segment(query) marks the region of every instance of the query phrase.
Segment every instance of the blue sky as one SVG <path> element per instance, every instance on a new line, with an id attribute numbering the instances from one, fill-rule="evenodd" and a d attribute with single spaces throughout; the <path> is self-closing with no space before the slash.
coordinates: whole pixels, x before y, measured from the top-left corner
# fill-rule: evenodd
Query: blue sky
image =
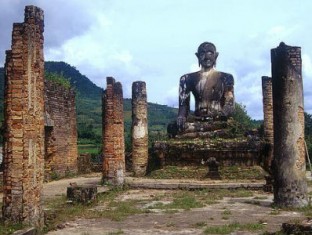
<path id="1" fill-rule="evenodd" d="M 64 61 L 74 66 L 101 88 L 105 88 L 106 76 L 112 76 L 123 83 L 124 97 L 130 98 L 131 92 L 131 85 L 133 81 L 142 80 L 147 83 L 148 101 L 176 107 L 178 102 L 178 80 L 183 74 L 198 70 L 197 59 L 194 54 L 199 44 L 205 41 L 213 42 L 216 46 L 219 53 L 216 70 L 232 73 L 235 80 L 235 95 L 236 101 L 245 105 L 249 115 L 256 119 L 263 119 L 262 103 L 261 76 L 271 76 L 271 69 L 270 50 L 278 46 L 281 41 L 293 46 L 300 46 L 302 50 L 304 90 L 305 94 L 305 111 L 312 113 L 312 41 L 312 1 L 308 0 L 295 1 L 291 0 L 214 0 L 156 0 L 152 1 L 142 0 L 94 0 L 90 1 L 80 0 L 1 0 L 0 31 L 0 67 L 4 62 L 5 49 L 10 49 L 12 24 L 16 22 L 23 22 L 24 5 L 35 5 L 41 7 L 45 13 L 45 60 Z"/>

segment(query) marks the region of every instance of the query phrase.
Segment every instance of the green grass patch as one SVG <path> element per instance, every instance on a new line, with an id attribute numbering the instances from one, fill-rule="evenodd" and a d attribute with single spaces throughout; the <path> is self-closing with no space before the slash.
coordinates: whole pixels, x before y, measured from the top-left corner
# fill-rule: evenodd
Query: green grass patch
<path id="1" fill-rule="evenodd" d="M 207 173 L 207 167 L 199 166 L 201 167 L 187 166 L 182 167 L 178 166 L 165 166 L 164 168 L 153 171 L 147 176 L 148 178 L 159 179 L 202 179 Z"/>
<path id="2" fill-rule="evenodd" d="M 156 170 L 151 172 L 146 178 L 161 179 L 192 179 L 203 180 L 210 179 L 206 177 L 208 170 L 208 166 L 166 166 L 161 169 Z M 265 173 L 261 167 L 257 166 L 249 167 L 230 166 L 228 167 L 220 167 L 219 171 L 222 180 L 264 180 Z"/>
<path id="3" fill-rule="evenodd" d="M 241 224 L 236 222 L 234 223 L 233 223 L 226 225 L 215 226 L 207 227 L 204 231 L 205 234 L 229 234 L 233 232 L 238 230 L 251 231 L 256 231 L 261 230 L 265 227 L 264 226 L 263 224 L 255 223 Z"/>
<path id="4" fill-rule="evenodd" d="M 78 153 L 81 154 L 88 154 L 86 153 L 93 154 L 100 154 L 101 150 L 101 147 L 99 145 L 91 144 L 80 144 L 82 145 L 78 145 Z"/>
<path id="5" fill-rule="evenodd" d="M 2 221 L 0 221 L 0 234 L 3 235 L 8 235 L 13 233 L 18 230 L 22 229 L 25 227 L 22 224 L 18 223 L 5 223 Z"/>
<path id="6" fill-rule="evenodd" d="M 46 215 L 47 221 L 46 225 L 44 229 L 45 232 L 55 229 L 57 225 L 78 218 L 84 218 L 88 219 L 93 218 L 98 218 L 102 217 L 117 221 L 123 220 L 125 218 L 130 215 L 148 212 L 146 210 L 138 209 L 138 201 L 133 200 L 121 201 L 115 201 L 118 196 L 125 191 L 121 190 L 112 190 L 102 194 L 98 194 L 97 200 L 95 202 L 85 205 L 76 203 L 72 204 L 69 204 L 65 201 L 67 200 L 65 196 L 47 201 L 45 206 L 46 208 Z M 100 209 L 95 209 L 95 207 L 100 207 Z"/>
<path id="7" fill-rule="evenodd" d="M 173 195 L 173 200 L 172 202 L 168 204 L 164 204 L 160 202 L 149 208 L 150 209 L 165 209 L 163 210 L 179 209 L 189 210 L 192 208 L 200 208 L 204 206 L 204 204 L 196 199 L 194 194 L 192 192 L 182 191 L 180 192 L 178 192 Z"/>
<path id="8" fill-rule="evenodd" d="M 263 169 L 259 166 L 246 167 L 234 166 L 230 166 L 228 167 L 221 167 L 220 170 L 220 175 L 222 179 L 233 180 L 263 180 L 265 175 L 265 173 Z"/>
<path id="9" fill-rule="evenodd" d="M 56 84 L 60 85 L 67 89 L 69 89 L 71 88 L 70 79 L 66 79 L 63 74 L 64 73 L 57 73 L 45 72 L 45 79 L 51 81 Z"/>

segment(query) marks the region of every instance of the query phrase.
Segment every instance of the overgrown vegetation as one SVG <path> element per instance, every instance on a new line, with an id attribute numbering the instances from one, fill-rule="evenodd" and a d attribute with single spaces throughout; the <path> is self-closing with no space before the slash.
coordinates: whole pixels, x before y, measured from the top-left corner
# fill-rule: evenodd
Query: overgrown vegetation
<path id="1" fill-rule="evenodd" d="M 62 72 L 60 73 L 52 72 L 48 72 L 46 71 L 44 75 L 46 80 L 48 80 L 58 85 L 60 85 L 67 89 L 71 89 L 70 78 L 66 78 L 64 77 Z"/>
<path id="2" fill-rule="evenodd" d="M 264 228 L 264 225 L 260 223 L 253 223 L 241 224 L 237 222 L 234 222 L 234 223 L 223 225 L 217 226 L 213 226 L 207 227 L 204 231 L 205 234 L 229 234 L 235 231 L 236 231 L 240 230 L 253 232 L 261 230 Z"/>
<path id="3" fill-rule="evenodd" d="M 164 166 L 162 169 L 154 170 L 146 177 L 156 179 L 193 179 L 202 180 L 207 179 L 206 177 L 208 170 L 208 166 Z M 248 167 L 230 166 L 226 166 L 224 167 L 220 167 L 219 172 L 222 180 L 264 180 L 265 173 L 261 167 L 257 166 Z"/>
<path id="4" fill-rule="evenodd" d="M 8 235 L 13 233 L 18 230 L 22 229 L 25 227 L 22 224 L 18 223 L 5 223 L 2 221 L 0 221 L 0 234 L 3 235 Z"/>

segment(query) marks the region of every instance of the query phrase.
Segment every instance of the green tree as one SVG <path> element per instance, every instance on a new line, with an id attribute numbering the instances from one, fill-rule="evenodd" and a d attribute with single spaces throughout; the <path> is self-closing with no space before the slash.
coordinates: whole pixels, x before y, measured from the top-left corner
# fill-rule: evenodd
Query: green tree
<path id="1" fill-rule="evenodd" d="M 247 130 L 250 129 L 259 128 L 262 122 L 263 121 L 253 120 L 247 113 L 246 106 L 242 104 L 236 103 L 235 104 L 235 111 L 233 117 L 234 120 L 240 124 L 243 128 Z"/>
<path id="2" fill-rule="evenodd" d="M 312 115 L 305 112 L 304 114 L 305 118 L 305 139 L 307 146 L 308 151 L 310 159 L 311 159 L 312 155 Z"/>

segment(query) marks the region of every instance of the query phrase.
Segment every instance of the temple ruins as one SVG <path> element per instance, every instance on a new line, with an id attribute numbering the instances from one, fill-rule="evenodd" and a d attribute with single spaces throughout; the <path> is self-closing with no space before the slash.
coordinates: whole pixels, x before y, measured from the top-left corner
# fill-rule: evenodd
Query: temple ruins
<path id="1" fill-rule="evenodd" d="M 120 82 L 115 82 L 115 79 L 111 77 L 107 77 L 107 86 L 105 91 L 104 91 L 102 103 L 103 105 L 102 109 L 103 111 L 102 118 L 103 116 L 103 135 L 102 139 L 103 143 L 103 181 L 110 183 L 114 185 L 123 185 L 124 181 L 125 173 L 125 155 L 124 132 L 124 127 L 123 104 L 123 95 L 122 86 Z"/>
<path id="2" fill-rule="evenodd" d="M 42 197 L 42 191 L 44 175 L 44 67 L 43 46 L 44 16 L 43 12 L 40 8 L 33 6 L 26 6 L 25 13 L 24 23 L 15 23 L 13 26 L 11 50 L 6 52 L 5 75 L 5 104 L 4 113 L 5 117 L 4 130 L 4 173 L 3 216 L 5 220 L 20 223 L 31 224 L 40 228 L 43 224 Z"/>
<path id="3" fill-rule="evenodd" d="M 271 50 L 272 77 L 262 76 L 263 111 L 264 115 L 263 136 L 259 135 L 259 130 L 242 130 L 242 126 L 233 117 L 235 111 L 234 78 L 231 74 L 216 70 L 217 50 L 213 43 L 205 42 L 199 45 L 196 55 L 200 66 L 199 71 L 181 76 L 179 83 L 179 108 L 176 120 L 168 125 L 168 139 L 155 141 L 152 149 L 154 155 L 149 159 L 148 138 L 148 109 L 146 85 L 145 81 L 137 81 L 132 84 L 132 126 L 131 130 L 132 150 L 132 169 L 135 177 L 142 177 L 146 175 L 149 161 L 152 157 L 159 161 L 161 167 L 168 166 L 195 166 L 206 165 L 208 171 L 205 177 L 214 180 L 223 180 L 218 169 L 228 166 L 262 166 L 273 182 L 274 202 L 278 207 L 305 207 L 309 202 L 307 191 L 305 150 L 303 92 L 301 48 L 289 46 L 284 43 Z M 5 72 L 4 123 L 3 170 L 3 218 L 5 222 L 20 223 L 40 228 L 44 225 L 44 216 L 42 202 L 43 182 L 77 172 L 77 127 L 74 89 L 66 87 L 44 78 L 44 58 L 43 49 L 44 13 L 40 8 L 33 6 L 25 6 L 24 23 L 13 23 L 11 50 L 6 51 Z M 107 77 L 102 99 L 102 158 L 101 167 L 103 183 L 112 186 L 124 186 L 126 177 L 123 91 L 122 84 L 111 77 Z M 85 203 L 95 200 L 98 185 L 91 185 L 92 194 L 84 193 L 91 197 L 81 200 Z M 78 202 L 76 188 L 87 188 L 70 183 L 71 199 Z M 190 99 L 193 94 L 195 101 L 194 113 L 190 108 Z M 183 187 L 177 183 L 177 188 Z"/>

